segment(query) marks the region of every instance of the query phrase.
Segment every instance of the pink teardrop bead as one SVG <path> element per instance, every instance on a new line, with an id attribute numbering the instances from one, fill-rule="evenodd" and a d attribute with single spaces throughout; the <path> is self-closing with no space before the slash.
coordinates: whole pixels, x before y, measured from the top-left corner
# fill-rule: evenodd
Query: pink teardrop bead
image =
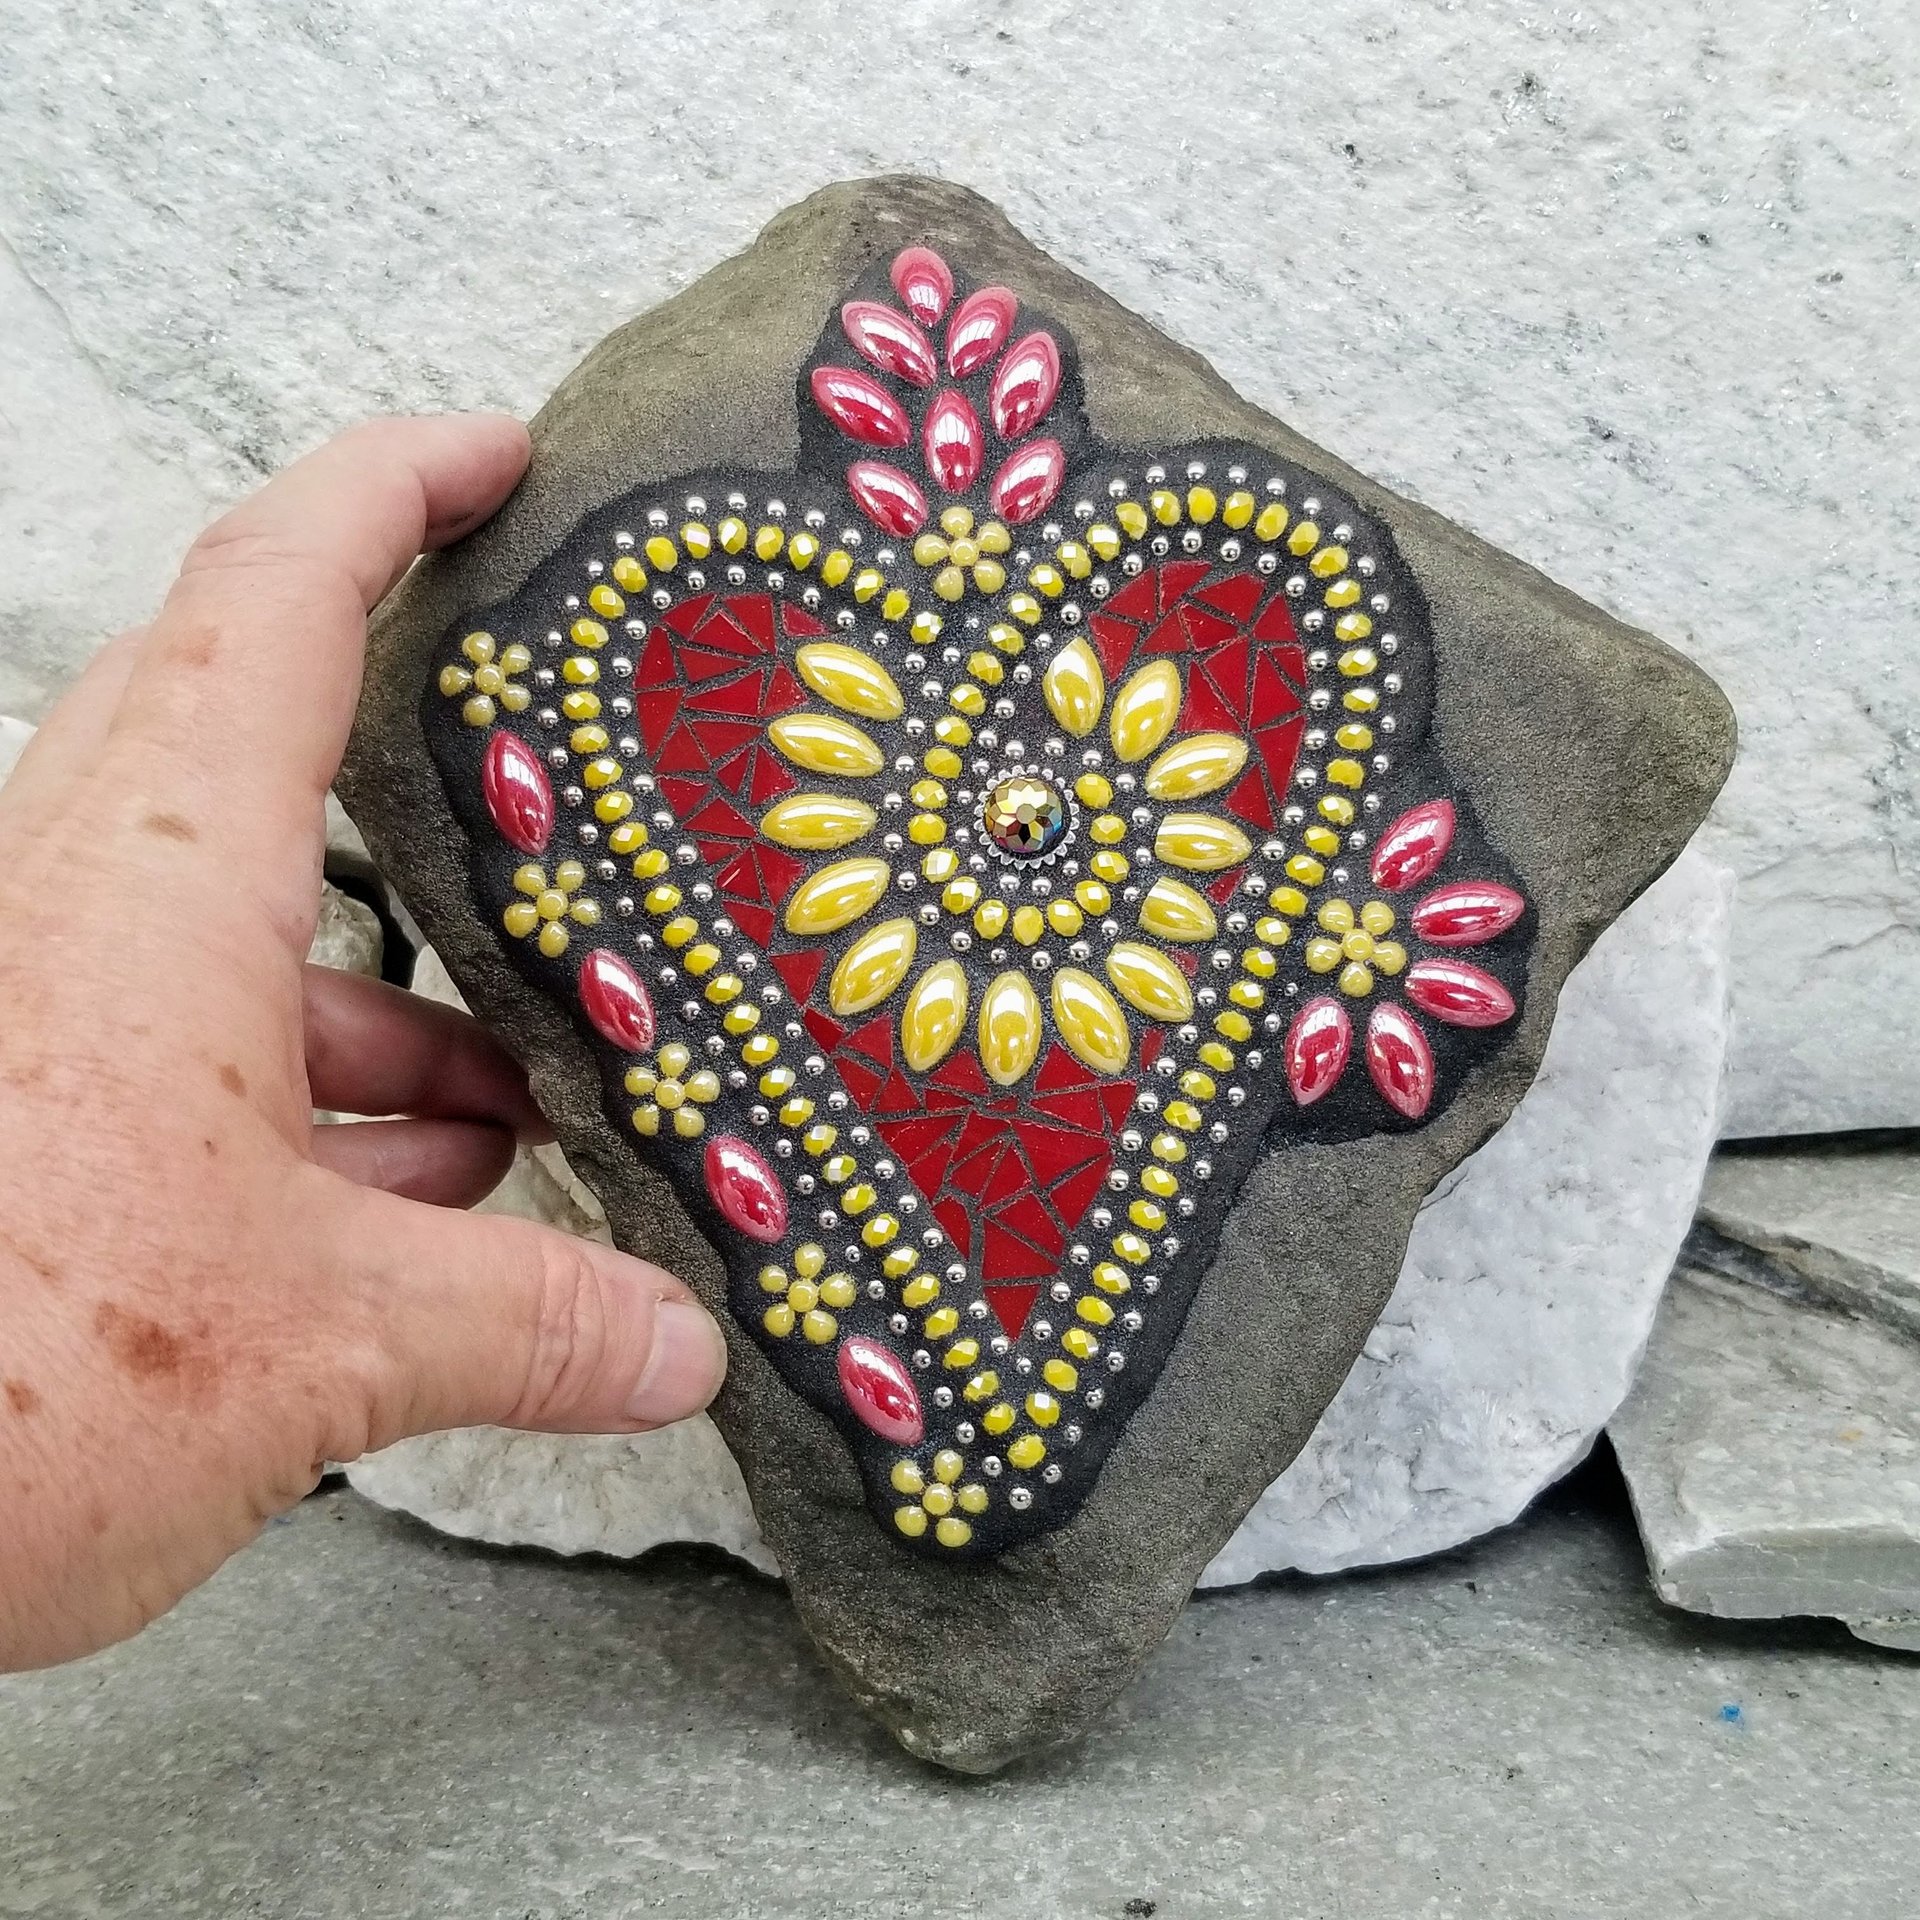
<path id="1" fill-rule="evenodd" d="M 978 416 L 963 392 L 949 387 L 936 398 L 923 421 L 922 439 L 925 465 L 937 484 L 947 492 L 960 493 L 971 487 L 979 472 L 985 456 L 985 434 Z"/>
<path id="2" fill-rule="evenodd" d="M 750 1239 L 767 1244 L 779 1240 L 786 1230 L 788 1211 L 784 1191 L 768 1163 L 752 1146 L 737 1137 L 724 1135 L 711 1138 L 704 1153 L 704 1172 L 709 1195 L 727 1223 Z"/>
<path id="3" fill-rule="evenodd" d="M 837 1369 L 840 1387 L 847 1404 L 864 1425 L 887 1442 L 904 1446 L 917 1445 L 924 1436 L 924 1419 L 916 1389 L 906 1367 L 890 1349 L 856 1335 L 843 1340 L 837 1354 Z"/>
<path id="4" fill-rule="evenodd" d="M 1021 524 L 1037 516 L 1054 500 L 1064 480 L 1066 463 L 1063 449 L 1056 440 L 1046 439 L 1031 442 L 1012 455 L 996 472 L 989 491 L 995 512 L 1010 524 Z"/>
<path id="5" fill-rule="evenodd" d="M 1025 336 L 1012 347 L 996 371 L 990 393 L 990 412 L 996 430 L 1004 440 L 1019 440 L 1039 424 L 1053 404 L 1061 381 L 1061 360 L 1057 345 L 1050 335 L 1040 330 Z"/>
<path id="6" fill-rule="evenodd" d="M 498 830 L 511 845 L 529 855 L 539 855 L 547 846 L 554 823 L 554 800 L 548 777 L 531 749 L 514 734 L 500 730 L 489 743 L 482 763 L 482 791 L 486 806 Z"/>
<path id="7" fill-rule="evenodd" d="M 916 246 L 905 249 L 895 259 L 889 272 L 892 285 L 915 318 L 924 326 L 930 327 L 942 317 L 952 296 L 954 283 L 952 273 L 940 255 L 925 247 Z"/>
<path id="8" fill-rule="evenodd" d="M 1515 1003 L 1505 987 L 1490 974 L 1461 960 L 1430 959 L 1417 962 L 1407 972 L 1404 985 L 1405 996 L 1418 1008 L 1446 1024 L 1468 1028 L 1484 1028 L 1502 1024 L 1514 1016 Z"/>
<path id="9" fill-rule="evenodd" d="M 1297 1104 L 1304 1107 L 1315 1103 L 1334 1088 L 1348 1065 L 1352 1043 L 1351 1020 L 1343 1007 L 1326 995 L 1310 1000 L 1295 1016 L 1285 1040 L 1284 1057 L 1288 1085 Z"/>
<path id="10" fill-rule="evenodd" d="M 917 532 L 929 516 L 926 495 L 906 473 L 877 459 L 852 462 L 847 471 L 847 485 L 858 505 L 871 521 L 884 531 L 903 538 Z"/>
<path id="11" fill-rule="evenodd" d="M 1486 943 L 1509 929 L 1525 912 L 1525 897 L 1510 887 L 1491 881 L 1464 881 L 1440 888 L 1419 902 L 1411 912 L 1409 924 L 1414 934 L 1426 943 L 1442 947 L 1468 947 Z"/>
<path id="12" fill-rule="evenodd" d="M 1389 827 L 1376 846 L 1371 867 L 1373 883 L 1384 890 L 1399 891 L 1424 881 L 1438 867 L 1452 844 L 1456 828 L 1456 811 L 1450 800 L 1438 799 L 1410 809 Z"/>
<path id="13" fill-rule="evenodd" d="M 878 301 L 857 300 L 844 303 L 841 312 L 843 329 L 854 348 L 873 365 L 918 387 L 928 386 L 937 373 L 937 358 L 929 340 L 913 321 Z"/>
<path id="14" fill-rule="evenodd" d="M 856 369 L 827 366 L 815 369 L 811 377 L 811 389 L 816 404 L 843 433 L 866 444 L 897 447 L 909 444 L 912 426 L 901 404 L 871 376 Z"/>
<path id="15" fill-rule="evenodd" d="M 1009 337 L 1018 309 L 1017 297 L 1004 286 L 981 287 L 963 300 L 949 325 L 946 340 L 948 370 L 954 378 L 966 378 L 992 359 Z"/>
<path id="16" fill-rule="evenodd" d="M 1366 1047 L 1368 1072 L 1381 1096 L 1405 1118 L 1417 1120 L 1425 1114 L 1433 1097 L 1435 1068 L 1431 1047 L 1420 1028 L 1400 1006 L 1387 1001 L 1376 1007 L 1369 1022 Z"/>
<path id="17" fill-rule="evenodd" d="M 644 984 L 623 959 L 606 949 L 596 949 L 588 954 L 580 967 L 579 986 L 582 1007 L 592 1025 L 611 1045 L 638 1053 L 652 1047 L 656 1033 L 655 1012 Z"/>

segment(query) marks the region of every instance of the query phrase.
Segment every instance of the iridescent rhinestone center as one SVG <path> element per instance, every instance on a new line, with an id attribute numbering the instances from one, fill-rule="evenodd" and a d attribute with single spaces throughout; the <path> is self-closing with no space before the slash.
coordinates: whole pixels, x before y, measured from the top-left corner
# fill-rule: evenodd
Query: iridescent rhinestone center
<path id="1" fill-rule="evenodd" d="M 1059 790 L 1046 778 L 1018 772 L 1001 779 L 987 792 L 982 805 L 982 827 L 991 843 L 1004 856 L 1021 861 L 1039 859 L 1057 848 L 1070 825 L 1067 804 Z"/>

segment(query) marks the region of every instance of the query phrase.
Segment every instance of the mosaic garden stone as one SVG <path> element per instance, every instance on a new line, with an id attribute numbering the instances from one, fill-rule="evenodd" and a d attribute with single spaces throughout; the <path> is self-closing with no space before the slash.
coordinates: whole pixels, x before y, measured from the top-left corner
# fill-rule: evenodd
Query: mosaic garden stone
<path id="1" fill-rule="evenodd" d="M 685 1272 L 727 1326 L 733 1371 L 715 1411 L 804 1619 L 851 1689 L 919 1754 L 975 1770 L 1081 1732 L 1166 1630 L 1198 1572 L 1313 1428 L 1390 1292 L 1419 1199 L 1509 1113 L 1538 1064 L 1560 984 L 1597 932 L 1678 853 L 1727 771 L 1732 720 L 1697 670 L 1356 475 L 1234 398 L 1206 368 L 1027 244 L 974 196 L 918 180 L 830 189 L 774 223 L 753 250 L 602 343 L 540 415 L 530 478 L 489 529 L 415 572 L 379 618 L 344 798 L 471 1002 L 523 1051 L 573 1164 L 603 1197 L 617 1240 Z"/>

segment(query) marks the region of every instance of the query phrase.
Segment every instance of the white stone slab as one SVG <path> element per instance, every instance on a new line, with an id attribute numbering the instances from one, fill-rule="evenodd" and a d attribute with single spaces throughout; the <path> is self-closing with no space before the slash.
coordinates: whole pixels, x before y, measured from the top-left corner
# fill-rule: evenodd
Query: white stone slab
<path id="1" fill-rule="evenodd" d="M 844 0 L 747 19 L 723 7 L 650 11 L 591 0 L 556 14 L 466 0 L 169 8 L 153 0 L 13 0 L 0 87 L 0 223 L 74 351 L 21 379 L 18 459 L 85 479 L 48 503 L 31 555 L 63 595 L 121 565 L 149 578 L 125 505 L 186 485 L 224 499 L 331 429 L 373 410 L 498 403 L 529 411 L 598 336 L 743 244 L 775 210 L 834 177 L 913 167 L 978 185 L 1051 249 L 1210 357 L 1241 390 L 1355 461 L 1698 657 L 1733 695 L 1746 741 L 1716 831 L 1740 878 L 1730 1131 L 1746 1134 L 1920 1122 L 1920 1025 L 1885 1012 L 1920 1000 L 1920 671 L 1902 638 L 1920 596 L 1920 488 L 1910 310 L 1920 48 L 1906 9 L 1630 0 L 1605 9 L 1420 6 L 1110 10 L 925 17 L 890 0 Z M 37 690 L 97 630 L 68 611 L 7 643 Z M 19 584 L 0 573 L 0 630 L 20 635 Z M 139 445 L 90 424 L 114 406 Z"/>
<path id="2" fill-rule="evenodd" d="M 1203 1582 L 1220 1585 L 1291 1566 L 1321 1572 L 1438 1552 L 1512 1519 L 1539 1490 L 1580 1459 L 1625 1393 L 1693 1208 L 1712 1139 L 1725 1035 L 1728 877 L 1702 856 L 1690 853 L 1611 930 L 1568 983 L 1541 1076 L 1509 1122 L 1421 1211 L 1400 1283 L 1373 1338 L 1303 1454 L 1260 1502 Z M 360 1490 L 465 1536 L 572 1551 L 628 1552 L 670 1539 L 709 1539 L 765 1567 L 738 1476 L 706 1418 L 637 1441 L 539 1441 L 495 1432 L 409 1441 L 350 1470 Z M 487 1203 L 606 1237 L 600 1209 L 552 1149 L 521 1157 L 511 1187 Z M 459 1002 L 436 955 L 424 955 L 415 988 Z"/>
<path id="3" fill-rule="evenodd" d="M 1629 1485 L 1657 1590 L 1670 1604 L 1727 1618 L 1830 1615 L 1877 1644 L 1920 1650 L 1920 1346 L 1881 1323 L 1684 1267 L 1669 1291 L 1635 1391 L 1608 1429 Z"/>
<path id="4" fill-rule="evenodd" d="M 1699 1213 L 1703 1226 L 1773 1262 L 1839 1306 L 1876 1318 L 1920 1340 L 1920 1153 L 1896 1146 L 1787 1153 L 1777 1151 L 1720 1153 L 1709 1169 Z"/>

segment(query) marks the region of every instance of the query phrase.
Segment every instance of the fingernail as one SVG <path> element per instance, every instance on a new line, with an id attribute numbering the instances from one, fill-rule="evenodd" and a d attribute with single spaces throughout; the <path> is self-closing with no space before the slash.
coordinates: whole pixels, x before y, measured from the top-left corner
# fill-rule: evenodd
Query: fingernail
<path id="1" fill-rule="evenodd" d="M 718 1327 L 704 1309 L 689 1301 L 667 1298 L 656 1305 L 653 1347 L 641 1378 L 626 1408 L 630 1418 L 657 1426 L 683 1419 L 704 1408 L 717 1391 L 726 1371 L 726 1345 Z"/>

